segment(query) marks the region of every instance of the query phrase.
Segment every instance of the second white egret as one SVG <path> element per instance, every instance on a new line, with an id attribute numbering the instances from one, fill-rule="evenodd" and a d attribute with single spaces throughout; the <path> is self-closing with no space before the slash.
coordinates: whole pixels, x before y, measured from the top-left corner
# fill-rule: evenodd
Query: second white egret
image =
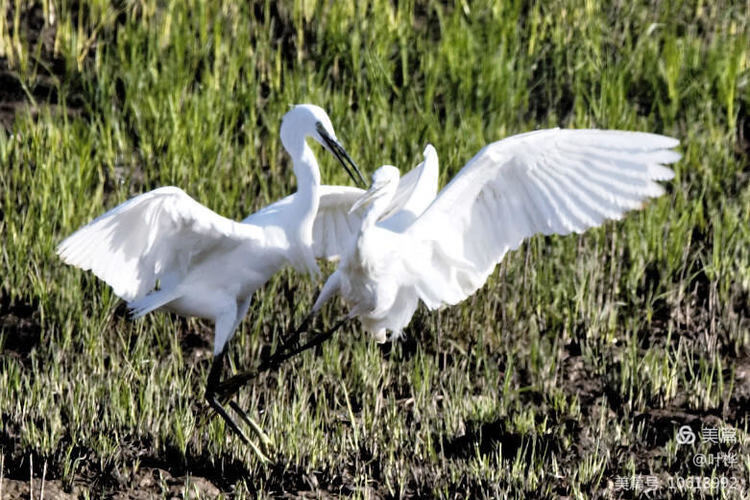
<path id="1" fill-rule="evenodd" d="M 656 181 L 672 179 L 674 171 L 664 166 L 678 160 L 681 156 L 671 149 L 680 143 L 671 137 L 640 132 L 548 129 L 517 135 L 488 145 L 475 155 L 421 214 L 409 223 L 398 227 L 378 222 L 394 194 L 399 178 L 398 168 L 383 166 L 373 174 L 371 187 L 352 208 L 364 210 L 362 224 L 335 272 L 329 277 L 313 307 L 313 315 L 330 298 L 338 293 L 350 307 L 348 318 L 358 317 L 365 330 L 380 341 L 399 336 L 410 321 L 420 301 L 431 310 L 461 302 L 480 288 L 507 252 L 517 248 L 523 240 L 537 233 L 548 234 L 580 233 L 609 219 L 620 219 L 627 210 L 641 208 L 646 198 L 660 196 L 665 191 Z M 428 146 L 426 157 L 436 153 Z"/>

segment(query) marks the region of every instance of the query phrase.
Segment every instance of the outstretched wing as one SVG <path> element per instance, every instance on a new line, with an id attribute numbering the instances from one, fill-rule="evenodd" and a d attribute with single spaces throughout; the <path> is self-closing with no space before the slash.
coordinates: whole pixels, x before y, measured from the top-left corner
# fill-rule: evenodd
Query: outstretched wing
<path id="1" fill-rule="evenodd" d="M 133 301 L 151 291 L 159 280 L 187 270 L 196 258 L 213 249 L 230 249 L 246 240 L 262 238 L 260 228 L 241 224 L 221 216 L 194 200 L 179 188 L 170 186 L 160 188 L 132 198 L 97 218 L 68 237 L 57 247 L 57 253 L 65 263 L 90 271 L 112 287 L 115 294 L 127 301 Z"/>
<path id="2" fill-rule="evenodd" d="M 660 196 L 665 190 L 655 181 L 672 179 L 673 171 L 662 165 L 676 162 L 682 156 L 671 150 L 680 143 L 675 139 L 650 133 L 597 130 L 571 130 L 549 129 L 518 135 L 488 145 L 475 155 L 423 213 L 404 233 L 426 243 L 430 257 L 426 268 L 420 263 L 418 290 L 422 299 L 430 308 L 460 302 L 481 287 L 496 265 L 508 251 L 517 248 L 523 240 L 536 233 L 551 234 L 580 233 L 609 219 L 619 219 L 627 210 L 640 208 L 646 198 Z"/>
<path id="3" fill-rule="evenodd" d="M 313 249 L 315 257 L 320 259 L 337 260 L 349 248 L 361 225 L 361 211 L 350 213 L 351 206 L 364 194 L 364 190 L 355 187 L 332 185 L 321 185 L 319 189 L 319 206 L 313 226 Z M 425 160 L 402 177 L 392 203 L 381 219 L 383 224 L 405 225 L 412 222 L 434 199 L 437 191 L 438 173 L 437 155 L 429 144 L 425 152 Z M 249 223 L 261 226 L 273 225 L 278 218 L 294 201 L 295 193 L 267 206 L 243 220 L 243 223 Z M 426 156 L 430 149 L 432 156 Z"/>

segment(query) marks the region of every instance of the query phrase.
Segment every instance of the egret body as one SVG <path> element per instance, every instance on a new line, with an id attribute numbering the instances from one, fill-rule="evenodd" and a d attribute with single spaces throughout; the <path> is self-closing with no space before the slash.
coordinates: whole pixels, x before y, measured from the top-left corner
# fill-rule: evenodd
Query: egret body
<path id="1" fill-rule="evenodd" d="M 65 263 L 90 271 L 111 286 L 116 295 L 127 301 L 135 317 L 160 309 L 211 320 L 215 323 L 214 360 L 208 379 L 206 396 L 210 404 L 245 441 L 249 442 L 215 397 L 227 344 L 248 310 L 253 294 L 277 272 L 288 265 L 317 276 L 319 272 L 313 247 L 313 228 L 320 203 L 321 191 L 319 166 L 306 138 L 313 138 L 338 159 L 355 182 L 362 179 L 361 173 L 337 139 L 328 115 L 319 106 L 297 105 L 284 116 L 280 132 L 283 146 L 291 157 L 298 186 L 296 193 L 273 205 L 273 210 L 263 210 L 239 222 L 222 217 L 194 200 L 178 187 L 163 187 L 137 196 L 112 209 L 72 234 L 59 245 L 57 252 Z M 324 193 L 337 199 L 341 193 L 353 193 L 346 188 L 327 186 Z M 264 442 L 268 441 L 240 409 L 230 403 L 255 428 Z"/>

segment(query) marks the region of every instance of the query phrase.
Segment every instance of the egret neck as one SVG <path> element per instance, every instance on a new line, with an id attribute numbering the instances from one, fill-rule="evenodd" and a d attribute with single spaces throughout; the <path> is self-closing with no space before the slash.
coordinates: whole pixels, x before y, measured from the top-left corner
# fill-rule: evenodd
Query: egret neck
<path id="1" fill-rule="evenodd" d="M 320 273 L 312 251 L 312 234 L 314 220 L 318 210 L 319 203 L 320 171 L 314 153 L 306 141 L 307 135 L 298 134 L 298 129 L 294 120 L 284 120 L 281 129 L 281 136 L 282 144 L 291 156 L 293 163 L 293 168 L 297 182 L 297 192 L 289 211 L 294 221 L 289 230 L 289 236 L 295 244 L 294 247 L 299 250 L 293 264 L 297 270 L 310 272 L 313 276 Z"/>

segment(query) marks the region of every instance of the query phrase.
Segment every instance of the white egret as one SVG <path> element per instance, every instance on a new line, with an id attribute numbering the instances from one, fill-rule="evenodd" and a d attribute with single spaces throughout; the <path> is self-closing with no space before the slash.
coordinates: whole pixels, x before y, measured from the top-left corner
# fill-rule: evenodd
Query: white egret
<path id="1" fill-rule="evenodd" d="M 57 252 L 65 263 L 90 271 L 112 287 L 115 294 L 127 301 L 135 318 L 160 308 L 184 315 L 211 319 L 215 324 L 214 359 L 207 382 L 206 397 L 210 405 L 221 415 L 231 428 L 263 458 L 261 451 L 246 437 L 217 400 L 216 390 L 219 386 L 226 345 L 249 308 L 253 293 L 262 286 L 277 272 L 288 264 L 303 272 L 319 275 L 313 244 L 313 229 L 319 205 L 329 205 L 327 198 L 356 197 L 361 190 L 335 186 L 321 186 L 319 168 L 312 150 L 305 140 L 310 136 L 335 156 L 355 182 L 363 179 L 356 165 L 338 141 L 328 116 L 321 108 L 311 105 L 297 105 L 283 117 L 280 133 L 283 146 L 291 157 L 298 184 L 297 192 L 276 205 L 272 215 L 262 210 L 239 223 L 223 217 L 197 202 L 177 187 L 164 187 L 136 196 L 102 215 L 67 238 L 57 247 Z M 229 403 L 260 436 L 262 446 L 267 445 L 268 439 L 234 402 Z M 326 225 L 326 215 L 317 223 Z"/>
<path id="2" fill-rule="evenodd" d="M 306 137 L 312 137 L 337 158 L 355 182 L 364 180 L 356 165 L 338 141 L 328 116 L 321 108 L 311 105 L 297 105 L 284 116 L 280 132 L 283 146 L 292 158 L 298 191 L 249 216 L 240 223 L 223 217 L 197 202 L 177 187 L 164 187 L 136 196 L 102 215 L 67 238 L 58 247 L 57 252 L 66 263 L 92 272 L 111 286 L 116 295 L 127 301 L 136 318 L 161 308 L 181 315 L 207 318 L 215 323 L 214 360 L 207 380 L 206 399 L 234 431 L 265 460 L 265 454 L 246 437 L 218 401 L 229 399 L 239 385 L 220 380 L 228 342 L 248 310 L 253 293 L 287 264 L 300 271 L 320 275 L 315 258 L 336 259 L 354 236 L 361 222 L 359 215 L 350 213 L 351 206 L 365 191 L 353 187 L 320 185 L 320 173 L 312 150 L 306 143 Z M 402 178 L 393 203 L 407 212 L 424 209 L 437 192 L 437 165 L 422 165 Z M 231 400 L 230 405 L 260 438 L 264 450 L 269 441 L 259 427 Z M 282 352 L 261 366 L 272 366 L 283 356 Z"/>
<path id="3" fill-rule="evenodd" d="M 422 213 L 409 224 L 389 227 L 388 221 L 377 222 L 394 195 L 399 177 L 398 169 L 386 165 L 373 174 L 371 187 L 353 206 L 352 210 L 363 209 L 364 215 L 357 236 L 344 254 L 337 269 L 326 282 L 313 307 L 313 315 L 331 297 L 339 293 L 350 308 L 348 318 L 358 317 L 365 330 L 379 341 L 397 337 L 409 323 L 420 300 L 431 310 L 461 302 L 479 289 L 508 251 L 517 248 L 523 240 L 537 233 L 550 234 L 580 233 L 609 219 L 619 219 L 628 210 L 641 208 L 645 198 L 663 195 L 664 189 L 655 181 L 672 179 L 673 171 L 663 165 L 677 161 L 681 156 L 670 149 L 680 144 L 676 139 L 654 134 L 622 131 L 549 129 L 518 135 L 487 145 L 463 168 Z M 429 146 L 426 155 L 435 154 Z"/>

